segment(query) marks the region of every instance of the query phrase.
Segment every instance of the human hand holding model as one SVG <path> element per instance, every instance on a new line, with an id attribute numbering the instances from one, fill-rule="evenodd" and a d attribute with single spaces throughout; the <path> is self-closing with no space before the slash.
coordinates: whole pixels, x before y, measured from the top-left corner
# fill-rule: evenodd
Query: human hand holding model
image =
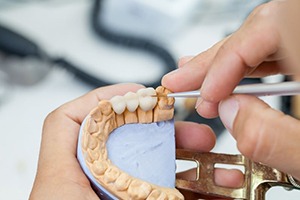
<path id="1" fill-rule="evenodd" d="M 63 105 L 48 115 L 44 123 L 41 146 L 37 173 L 32 191 L 29 199 L 99 199 L 91 187 L 89 181 L 83 172 L 76 157 L 76 151 L 79 129 L 83 120 L 93 107 L 97 104 L 100 99 L 104 99 L 112 97 L 115 94 L 121 94 L 128 91 L 133 91 L 143 86 L 137 85 L 117 85 L 119 86 L 104 87 L 93 91 L 75 100 Z"/>
<path id="2" fill-rule="evenodd" d="M 76 152 L 78 137 L 80 126 L 86 116 L 98 103 L 101 99 L 109 99 L 113 96 L 118 95 L 122 95 L 130 91 L 135 92 L 144 86 L 133 84 L 120 84 L 97 89 L 75 100 L 63 105 L 48 115 L 45 121 L 43 131 L 41 147 L 37 173 L 32 191 L 30 197 L 31 200 L 38 199 L 99 199 L 93 190 L 88 179 L 81 169 L 76 156 Z M 177 122 L 175 126 L 176 132 L 176 144 L 178 148 L 190 149 L 207 152 L 211 150 L 215 143 L 215 137 L 212 131 L 208 126 L 195 123 Z M 216 183 L 220 185 L 237 187 L 242 184 L 242 174 L 234 170 L 216 170 Z M 231 177 L 235 177 L 233 180 Z"/>
<path id="3" fill-rule="evenodd" d="M 261 100 L 253 96 L 241 95 L 231 95 L 232 91 L 244 77 L 262 77 L 275 74 L 294 75 L 298 74 L 300 68 L 295 67 L 295 63 L 299 63 L 299 58 L 294 54 L 299 51 L 299 26 L 295 23 L 299 16 L 295 10 L 299 9 L 299 1 L 272 1 L 256 8 L 249 16 L 243 25 L 235 32 L 206 51 L 194 57 L 185 57 L 179 61 L 179 69 L 163 77 L 162 85 L 175 92 L 193 90 L 201 88 L 201 97 L 197 103 L 197 112 L 204 117 L 211 118 L 215 117 L 219 115 L 223 123 L 236 140 L 238 148 L 243 155 L 257 162 L 261 162 L 267 165 L 278 169 L 300 179 L 300 150 L 298 142 L 300 141 L 300 135 L 298 131 L 300 127 L 300 122 L 290 116 L 285 115 L 281 112 L 273 109 Z M 285 13 L 284 17 L 279 13 Z"/>

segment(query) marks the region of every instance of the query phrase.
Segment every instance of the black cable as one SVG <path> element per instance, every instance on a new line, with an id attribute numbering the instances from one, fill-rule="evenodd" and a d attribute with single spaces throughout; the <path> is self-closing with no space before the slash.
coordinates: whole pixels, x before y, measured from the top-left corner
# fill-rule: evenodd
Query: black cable
<path id="1" fill-rule="evenodd" d="M 1 25 L 0 26 L 0 49 L 3 53 L 20 57 L 32 56 L 33 57 L 40 57 L 41 55 L 41 50 L 38 46 L 38 45 L 33 42 L 29 39 L 14 31 L 8 28 Z"/>
<path id="2" fill-rule="evenodd" d="M 107 85 L 113 84 L 115 83 L 103 80 L 99 77 L 95 76 L 92 74 L 85 71 L 71 62 L 63 58 L 54 58 L 46 54 L 36 43 L 22 35 L 6 27 L 0 25 L 0 51 L 5 54 L 10 55 L 21 57 L 35 57 L 51 63 L 56 66 L 60 66 L 73 74 L 78 78 L 93 87 L 99 87 Z M 165 66 L 164 74 L 176 68 L 176 62 L 167 50 L 149 41 L 144 39 L 127 36 L 122 35 L 114 33 L 105 29 L 100 22 L 98 17 L 100 16 L 101 1 L 96 0 L 93 6 L 92 11 L 91 23 L 93 28 L 98 35 L 107 40 L 121 45 L 129 47 L 143 50 L 153 54 L 158 57 L 162 59 L 166 67 Z M 156 87 L 160 85 L 160 76 L 157 80 L 151 83 L 147 86 Z M 146 85 L 148 84 L 142 83 L 140 83 Z"/>
<path id="3" fill-rule="evenodd" d="M 158 45 L 151 41 L 144 38 L 134 37 L 129 35 L 121 34 L 112 31 L 107 29 L 103 24 L 101 20 L 101 14 L 102 4 L 103 0 L 94 0 L 94 4 L 92 9 L 91 22 L 92 27 L 96 34 L 102 38 L 110 42 L 123 46 L 131 48 L 138 49 L 148 52 L 160 58 L 164 63 L 164 69 L 163 74 L 164 74 L 173 70 L 176 69 L 176 62 L 172 55 L 165 49 L 161 46 Z M 155 81 L 148 86 L 155 87 L 161 85 L 161 76 Z"/>
<path id="4" fill-rule="evenodd" d="M 75 76 L 89 85 L 96 88 L 112 84 L 115 84 L 105 81 L 98 77 L 93 75 L 93 74 L 85 72 L 85 71 L 77 67 L 72 63 L 63 58 L 54 58 L 53 60 L 52 58 L 52 63 L 58 66 L 62 67 L 71 73 L 75 75 Z"/>
<path id="5" fill-rule="evenodd" d="M 34 57 L 44 61 L 48 62 L 65 69 L 73 74 L 78 78 L 93 87 L 98 87 L 108 85 L 111 83 L 106 82 L 95 76 L 86 72 L 69 61 L 63 58 L 52 58 L 48 55 L 34 42 L 28 38 L 15 31 L 4 26 L 0 25 L 0 51 L 6 55 L 19 57 L 23 58 L 28 57 Z"/>

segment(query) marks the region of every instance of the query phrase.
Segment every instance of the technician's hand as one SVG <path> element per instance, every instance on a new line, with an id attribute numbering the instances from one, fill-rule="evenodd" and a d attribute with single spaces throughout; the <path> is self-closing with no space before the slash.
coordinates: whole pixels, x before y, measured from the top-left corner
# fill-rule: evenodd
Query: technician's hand
<path id="1" fill-rule="evenodd" d="M 221 119 L 226 127 L 232 134 L 237 141 L 238 147 L 242 154 L 255 161 L 261 162 L 290 174 L 296 178 L 300 179 L 300 148 L 299 144 L 300 138 L 300 125 L 299 121 L 278 111 L 272 109 L 262 101 L 255 97 L 243 95 L 237 95 L 229 96 L 243 77 L 261 77 L 279 73 L 284 74 L 294 74 L 299 73 L 299 68 L 295 68 L 284 66 L 281 62 L 288 58 L 284 55 L 283 40 L 277 16 L 284 2 L 277 2 L 273 1 L 256 8 L 241 27 L 240 29 L 208 50 L 194 57 L 187 57 L 179 61 L 179 70 L 165 76 L 162 81 L 162 85 L 175 92 L 180 91 L 199 89 L 201 87 L 201 98 L 198 103 L 197 111 L 204 117 L 215 117 L 219 114 Z M 300 38 L 294 38 L 295 47 L 299 43 Z"/>
<path id="2" fill-rule="evenodd" d="M 88 180 L 81 169 L 76 157 L 76 151 L 78 135 L 80 126 L 83 120 L 90 111 L 97 105 L 99 100 L 104 99 L 108 99 L 117 94 L 122 95 L 129 91 L 135 91 L 143 86 L 130 84 L 121 84 L 118 85 L 100 88 L 93 91 L 71 102 L 67 103 L 49 114 L 44 123 L 41 146 L 37 173 L 32 191 L 30 197 L 31 200 L 48 199 L 58 200 L 59 199 L 69 200 L 99 199 L 92 189 Z"/>
<path id="3" fill-rule="evenodd" d="M 293 69 L 282 68 L 278 61 L 282 61 L 285 57 L 281 53 L 282 48 L 277 17 L 279 7 L 282 2 L 272 2 L 260 6 L 253 11 L 243 25 L 234 33 L 216 44 L 206 51 L 194 57 L 187 57 L 180 60 L 178 69 L 164 76 L 161 84 L 174 92 L 193 90 L 201 88 L 201 98 L 198 103 L 197 111 L 204 117 L 210 118 L 218 116 L 218 103 L 222 100 L 230 95 L 233 90 L 244 77 L 260 77 L 280 73 L 290 73 Z"/>
<path id="4" fill-rule="evenodd" d="M 40 199 L 62 199 L 66 200 L 70 199 L 74 200 L 93 199 L 99 199 L 92 189 L 88 180 L 81 169 L 76 157 L 76 149 L 80 125 L 88 113 L 97 105 L 99 100 L 104 99 L 109 99 L 115 95 L 122 95 L 130 91 L 134 92 L 144 86 L 133 84 L 120 84 L 118 85 L 110 86 L 97 89 L 75 100 L 65 104 L 48 115 L 44 123 L 41 147 L 36 178 L 30 197 L 31 200 Z M 210 151 L 213 147 L 215 143 L 215 137 L 211 129 L 207 126 L 194 123 L 180 122 L 176 124 L 177 146 L 181 148 L 195 149 L 201 151 Z M 237 187 L 242 184 L 242 178 L 241 174 L 233 170 L 217 170 L 216 181 L 219 185 L 223 185 Z M 234 176 L 236 180 L 231 180 L 229 176 Z"/>

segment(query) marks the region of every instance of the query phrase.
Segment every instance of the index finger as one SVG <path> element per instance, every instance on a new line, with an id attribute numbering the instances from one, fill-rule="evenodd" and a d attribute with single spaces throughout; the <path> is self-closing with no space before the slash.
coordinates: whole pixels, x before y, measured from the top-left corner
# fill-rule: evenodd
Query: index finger
<path id="1" fill-rule="evenodd" d="M 216 103 L 228 96 L 229 96 L 241 80 L 248 72 L 253 70 L 269 57 L 271 55 L 277 52 L 279 48 L 280 38 L 277 25 L 275 18 L 278 2 L 271 2 L 260 6 L 250 15 L 242 27 L 235 33 L 221 46 L 216 55 L 211 67 L 204 80 L 201 90 L 201 95 L 204 100 L 212 103 Z"/>

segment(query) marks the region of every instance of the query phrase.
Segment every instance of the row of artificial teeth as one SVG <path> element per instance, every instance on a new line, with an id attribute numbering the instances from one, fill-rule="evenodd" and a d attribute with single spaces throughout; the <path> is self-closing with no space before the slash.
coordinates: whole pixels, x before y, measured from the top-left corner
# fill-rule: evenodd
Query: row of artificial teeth
<path id="1" fill-rule="evenodd" d="M 110 100 L 113 109 L 117 114 L 121 114 L 125 111 L 126 107 L 128 111 L 133 112 L 139 107 L 143 110 L 146 111 L 152 110 L 156 105 L 157 101 L 157 97 L 154 97 L 155 94 L 156 96 L 156 92 L 154 88 L 144 88 L 139 90 L 135 93 L 131 92 L 126 93 L 124 96 L 115 96 L 112 98 Z"/>

